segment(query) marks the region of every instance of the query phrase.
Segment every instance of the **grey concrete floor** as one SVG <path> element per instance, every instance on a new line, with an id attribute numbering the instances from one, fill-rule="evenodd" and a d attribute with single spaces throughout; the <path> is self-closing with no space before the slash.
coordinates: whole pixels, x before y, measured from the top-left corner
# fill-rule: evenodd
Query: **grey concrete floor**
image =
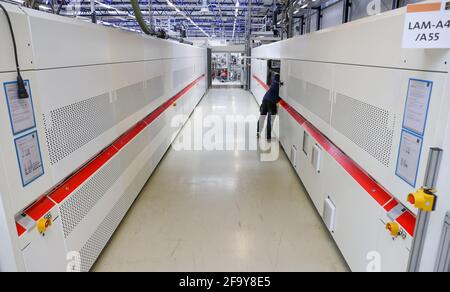
<path id="1" fill-rule="evenodd" d="M 260 162 L 258 151 L 177 151 L 171 149 L 155 171 L 94 267 L 93 271 L 348 271 L 347 266 L 309 199 L 300 181 L 291 167 L 283 152 L 275 162 Z M 258 115 L 258 108 L 252 96 L 247 92 L 236 89 L 211 90 L 201 103 L 197 110 L 222 116 L 230 114 Z"/>

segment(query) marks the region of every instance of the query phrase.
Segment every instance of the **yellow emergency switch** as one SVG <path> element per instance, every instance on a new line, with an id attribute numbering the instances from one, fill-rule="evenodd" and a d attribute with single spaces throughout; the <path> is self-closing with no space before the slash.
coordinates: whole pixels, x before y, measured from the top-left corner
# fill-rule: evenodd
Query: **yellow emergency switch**
<path id="1" fill-rule="evenodd" d="M 408 196 L 407 201 L 419 209 L 426 212 L 430 212 L 434 210 L 436 201 L 436 197 L 431 191 L 427 191 L 422 188 L 420 189 L 414 193 L 410 193 Z"/>
<path id="2" fill-rule="evenodd" d="M 37 224 L 37 229 L 40 234 L 44 235 L 48 228 L 52 225 L 51 218 L 43 218 L 39 220 Z"/>
<path id="3" fill-rule="evenodd" d="M 398 223 L 394 222 L 391 222 L 386 225 L 386 229 L 390 232 L 391 236 L 396 237 L 400 235 L 400 227 Z"/>

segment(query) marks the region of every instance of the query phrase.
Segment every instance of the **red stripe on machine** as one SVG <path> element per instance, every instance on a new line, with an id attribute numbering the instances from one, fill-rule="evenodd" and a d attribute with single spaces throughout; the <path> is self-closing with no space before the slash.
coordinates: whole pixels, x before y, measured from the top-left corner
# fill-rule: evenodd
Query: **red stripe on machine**
<path id="1" fill-rule="evenodd" d="M 56 204 L 47 197 L 44 197 L 38 201 L 28 209 L 25 212 L 25 214 L 35 221 L 37 221 L 47 214 L 55 205 Z"/>
<path id="2" fill-rule="evenodd" d="M 394 199 L 386 205 L 385 204 L 384 209 L 388 212 L 392 211 L 393 209 L 399 205 L 399 203 Z"/>
<path id="3" fill-rule="evenodd" d="M 113 144 L 113 147 L 118 151 L 125 147 L 128 143 L 141 133 L 147 126 L 148 124 L 143 121 L 141 121 L 116 140 Z"/>
<path id="4" fill-rule="evenodd" d="M 401 216 L 397 218 L 397 222 L 412 236 L 414 236 L 415 229 L 416 223 L 416 218 L 413 214 L 408 211 L 406 212 L 404 212 Z"/>
<path id="5" fill-rule="evenodd" d="M 268 90 L 270 87 L 264 82 L 255 75 L 253 75 L 253 78 L 266 90 Z"/>
<path id="6" fill-rule="evenodd" d="M 184 95 L 204 78 L 205 75 L 202 75 L 181 91 L 176 95 L 164 103 L 154 111 L 126 132 L 104 150 L 96 157 L 85 165 L 77 172 L 55 189 L 48 195 L 52 200 L 58 204 L 62 203 L 66 198 L 85 182 L 96 172 L 116 155 L 123 148 L 139 134 L 175 102 Z"/>
<path id="7" fill-rule="evenodd" d="M 26 230 L 21 224 L 17 223 L 16 224 L 17 233 L 19 237 L 23 235 L 26 231 Z"/>
<path id="8" fill-rule="evenodd" d="M 291 107 L 283 100 L 282 101 L 281 99 L 280 104 L 287 112 L 291 114 L 291 115 L 299 124 L 303 125 L 306 121 L 302 116 L 296 114 L 295 110 Z"/>
<path id="9" fill-rule="evenodd" d="M 348 156 L 335 145 L 313 125 L 309 122 L 291 106 L 286 101 L 282 100 L 280 104 L 299 124 L 303 126 L 308 133 L 333 157 L 362 188 L 382 207 L 388 212 L 398 205 L 398 203 L 391 194 L 390 194 L 357 164 Z M 409 211 L 408 211 L 399 217 L 398 223 L 403 226 L 408 233 L 413 237 L 416 219 L 414 215 Z M 265 88 L 268 89 L 269 87 L 257 77 L 253 75 L 253 78 Z"/>
<path id="10" fill-rule="evenodd" d="M 109 147 L 95 158 L 88 163 L 72 176 L 61 185 L 54 190 L 49 196 L 53 201 L 59 204 L 85 181 L 91 176 L 100 168 L 110 160 L 118 151 L 113 147 Z"/>

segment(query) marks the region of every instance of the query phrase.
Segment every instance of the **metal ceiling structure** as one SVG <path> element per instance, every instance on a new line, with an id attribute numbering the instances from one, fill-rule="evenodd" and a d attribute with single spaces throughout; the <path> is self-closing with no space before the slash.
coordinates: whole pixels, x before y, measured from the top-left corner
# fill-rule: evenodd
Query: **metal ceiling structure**
<path id="1" fill-rule="evenodd" d="M 343 2 L 342 22 L 351 21 L 350 13 L 352 4 L 360 3 L 363 8 L 367 3 L 372 4 L 371 0 L 345 0 L 139 0 L 139 6 L 146 23 L 156 31 L 164 31 L 164 35 L 168 35 L 177 38 L 220 40 L 236 44 L 249 44 L 251 38 L 259 43 L 265 41 L 269 42 L 291 37 L 313 31 L 312 27 L 321 28 L 321 19 L 327 8 Z M 16 3 L 37 9 L 70 17 L 76 17 L 88 21 L 138 32 L 142 31 L 134 13 L 131 0 L 0 0 Z M 384 10 L 397 8 L 404 3 L 419 0 L 380 0 Z M 312 23 L 311 19 L 314 14 L 321 15 Z"/>
<path id="2" fill-rule="evenodd" d="M 142 13 L 148 23 L 152 23 L 156 29 L 163 29 L 172 33 L 176 32 L 181 27 L 185 27 L 188 38 L 196 38 L 203 37 L 226 40 L 237 43 L 242 43 L 246 41 L 249 0 L 144 0 L 139 2 Z M 92 4 L 90 0 L 67 0 L 63 3 L 55 1 L 54 6 L 60 6 L 60 15 L 73 16 L 90 19 L 94 8 L 97 21 L 104 24 L 140 31 L 140 28 L 134 16 L 130 0 L 95 0 Z M 277 5 L 273 0 L 251 0 L 251 31 L 262 31 L 271 30 L 273 12 Z M 51 7 L 51 0 L 45 0 L 43 4 Z"/>

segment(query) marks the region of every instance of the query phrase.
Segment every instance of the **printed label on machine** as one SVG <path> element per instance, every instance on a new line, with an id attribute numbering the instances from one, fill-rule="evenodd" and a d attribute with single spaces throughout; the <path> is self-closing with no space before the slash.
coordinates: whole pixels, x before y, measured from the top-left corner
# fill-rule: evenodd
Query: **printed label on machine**
<path id="1" fill-rule="evenodd" d="M 405 17 L 405 24 L 403 36 L 403 48 L 450 48 L 450 2 L 438 2 L 436 3 L 425 3 L 408 5 Z"/>
<path id="2" fill-rule="evenodd" d="M 397 164 L 396 171 L 396 175 L 403 179 L 406 182 L 413 187 L 417 186 L 416 185 L 417 175 L 419 166 L 423 140 L 422 138 L 418 136 L 406 131 L 402 131 Z"/>
<path id="3" fill-rule="evenodd" d="M 434 82 L 422 80 L 410 79 L 409 83 L 408 94 L 406 101 L 406 103 L 403 124 L 403 128 L 407 129 L 421 136 L 424 135 L 428 111 L 432 91 L 433 83 Z"/>
<path id="4" fill-rule="evenodd" d="M 13 133 L 15 135 L 21 133 L 25 131 L 33 128 L 36 126 L 34 113 L 31 95 L 30 85 L 29 81 L 25 81 L 25 86 L 28 93 L 30 97 L 25 99 L 18 99 L 18 87 L 17 82 L 13 82 L 5 83 L 4 86 L 10 117 Z"/>
<path id="5" fill-rule="evenodd" d="M 15 143 L 19 165 L 23 186 L 25 186 L 29 184 L 44 174 L 44 169 L 43 165 L 42 160 L 37 132 L 33 132 L 22 137 L 16 139 Z"/>

